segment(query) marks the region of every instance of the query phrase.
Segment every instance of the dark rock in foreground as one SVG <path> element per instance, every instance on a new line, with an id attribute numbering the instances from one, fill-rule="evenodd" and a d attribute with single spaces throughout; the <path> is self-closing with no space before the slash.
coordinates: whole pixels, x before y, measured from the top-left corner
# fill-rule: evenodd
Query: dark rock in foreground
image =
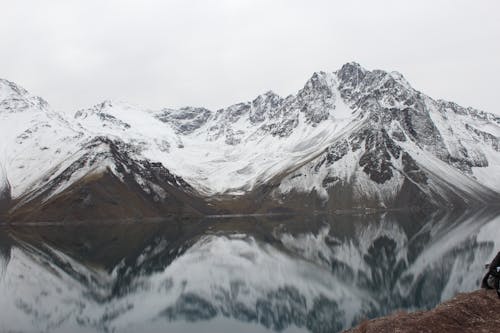
<path id="1" fill-rule="evenodd" d="M 500 300 L 497 296 L 496 292 L 492 290 L 479 290 L 469 293 L 463 293 L 429 311 L 420 311 L 411 313 L 399 312 L 385 317 L 374 319 L 369 321 L 365 321 L 356 327 L 344 332 L 359 333 L 404 332 L 409 333 L 415 332 L 424 333 L 458 332 L 462 333 L 467 332 L 500 332 L 500 318 L 497 313 L 500 307 Z"/>

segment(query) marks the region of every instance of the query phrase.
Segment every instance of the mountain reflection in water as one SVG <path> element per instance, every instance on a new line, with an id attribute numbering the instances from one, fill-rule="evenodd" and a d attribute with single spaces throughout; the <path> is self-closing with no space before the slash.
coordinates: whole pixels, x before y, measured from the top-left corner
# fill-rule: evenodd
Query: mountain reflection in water
<path id="1" fill-rule="evenodd" d="M 352 326 L 364 319 L 384 315 L 400 309 L 410 310 L 430 308 L 460 292 L 478 288 L 484 265 L 500 248 L 500 213 L 497 209 L 461 213 L 438 213 L 429 217 L 394 212 L 363 214 L 215 218 L 128 224 L 98 224 L 0 227 L 0 331 L 41 332 L 200 332 L 260 332 L 273 331 L 296 332 L 335 332 Z"/>

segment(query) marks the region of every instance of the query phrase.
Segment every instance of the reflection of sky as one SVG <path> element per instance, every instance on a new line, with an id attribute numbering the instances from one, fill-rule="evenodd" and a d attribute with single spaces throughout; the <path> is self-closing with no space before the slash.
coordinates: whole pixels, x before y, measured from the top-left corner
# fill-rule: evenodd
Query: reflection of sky
<path id="1" fill-rule="evenodd" d="M 497 252 L 500 226 L 500 215 L 479 212 L 458 217 L 446 216 L 429 220 L 412 229 L 415 217 L 388 214 L 368 217 L 349 217 L 325 219 L 310 230 L 307 223 L 299 227 L 283 222 L 273 233 L 273 241 L 263 241 L 262 237 L 212 232 L 200 238 L 171 262 L 161 256 L 180 251 L 159 234 L 155 240 L 143 244 L 140 252 L 125 258 L 109 273 L 83 258 L 75 261 L 75 255 L 17 238 L 7 241 L 3 237 L 0 258 L 0 319 L 0 332 L 15 328 L 20 330 L 79 331 L 114 329 L 121 331 L 153 332 L 165 328 L 173 332 L 215 331 L 222 332 L 255 332 L 273 330 L 322 332 L 340 330 L 363 318 L 377 316 L 399 309 L 429 308 L 459 292 L 476 289 L 483 272 L 482 266 Z M 8 241 L 17 245 L 7 248 Z"/>

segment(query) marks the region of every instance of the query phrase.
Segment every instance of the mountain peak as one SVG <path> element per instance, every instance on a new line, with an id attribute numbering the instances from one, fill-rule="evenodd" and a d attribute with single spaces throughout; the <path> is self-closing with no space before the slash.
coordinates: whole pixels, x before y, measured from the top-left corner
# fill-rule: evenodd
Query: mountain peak
<path id="1" fill-rule="evenodd" d="M 301 92 L 313 90 L 325 91 L 329 91 L 332 87 L 335 80 L 334 73 L 329 73 L 322 71 L 314 72 L 310 79 L 308 80 L 299 94 L 301 94 Z"/>
<path id="2" fill-rule="evenodd" d="M 120 112 L 124 110 L 128 111 L 132 111 L 136 110 L 143 111 L 143 109 L 139 107 L 129 103 L 120 101 L 105 100 L 88 108 L 78 109 L 73 117 L 78 118 L 84 115 L 95 114 L 100 114 L 113 113 Z"/>
<path id="3" fill-rule="evenodd" d="M 280 100 L 283 98 L 271 90 L 269 90 L 264 93 L 257 96 L 251 103 L 255 106 L 258 104 L 262 103 L 267 101 Z"/>
<path id="4" fill-rule="evenodd" d="M 0 111 L 17 112 L 24 111 L 29 109 L 42 110 L 47 110 L 49 106 L 47 102 L 40 97 L 32 95 L 24 88 L 11 81 L 4 79 L 0 79 Z"/>
<path id="5" fill-rule="evenodd" d="M 349 62 L 344 64 L 339 71 L 342 72 L 360 72 L 364 73 L 368 71 L 362 66 L 358 63 L 353 61 L 354 62 Z"/>
<path id="6" fill-rule="evenodd" d="M 363 80 L 365 76 L 368 71 L 355 62 L 350 62 L 343 65 L 340 70 L 337 71 L 337 75 L 339 79 L 343 82 L 349 82 L 353 86 L 357 86 L 358 83 Z"/>
<path id="7" fill-rule="evenodd" d="M 16 200 L 34 186 L 55 181 L 53 170 L 67 170 L 67 156 L 78 156 L 89 149 L 85 144 L 97 136 L 118 139 L 117 149 L 127 153 L 119 156 L 134 160 L 121 166 L 140 161 L 159 163 L 184 179 L 189 180 L 202 196 L 236 193 L 248 196 L 248 211 L 272 209 L 281 205 L 280 199 L 290 195 L 294 206 L 308 198 L 307 206 L 334 209 L 358 207 L 399 207 L 407 205 L 461 204 L 497 201 L 500 183 L 491 179 L 491 174 L 500 171 L 499 154 L 500 121 L 451 104 L 444 105 L 411 88 L 400 73 L 380 70 L 368 70 L 351 61 L 335 72 L 315 72 L 298 93 L 282 98 L 270 90 L 251 101 L 236 104 L 213 112 L 204 108 L 163 109 L 153 112 L 125 103 L 106 100 L 90 108 L 78 111 L 74 118 L 67 119 L 40 112 L 32 96 L 7 81 L 1 80 L 2 89 L 13 96 L 0 101 L 1 116 L 0 131 L 3 135 L 0 147 L 5 152 L 0 158 L 12 187 L 12 198 Z M 72 185 L 81 175 L 79 164 L 75 165 L 58 180 Z M 253 208 L 253 195 L 270 195 L 264 198 L 265 205 Z M 15 112 L 23 112 L 25 103 L 30 111 L 18 118 Z M 96 163 L 105 164 L 99 158 Z"/>
<path id="8" fill-rule="evenodd" d="M 98 114 L 103 113 L 105 109 L 111 108 L 113 107 L 113 103 L 109 100 L 104 100 L 103 102 L 96 104 L 89 108 L 87 108 L 81 109 L 75 112 L 74 118 L 86 117 L 90 114 Z"/>
<path id="9" fill-rule="evenodd" d="M 268 97 L 281 97 L 278 94 L 271 90 L 266 91 L 264 94 L 261 95 Z"/>
<path id="10" fill-rule="evenodd" d="M 4 79 L 0 79 L 0 100 L 2 100 L 8 97 L 13 95 L 17 95 L 21 96 L 28 95 L 28 91 L 20 86 L 11 81 Z"/>

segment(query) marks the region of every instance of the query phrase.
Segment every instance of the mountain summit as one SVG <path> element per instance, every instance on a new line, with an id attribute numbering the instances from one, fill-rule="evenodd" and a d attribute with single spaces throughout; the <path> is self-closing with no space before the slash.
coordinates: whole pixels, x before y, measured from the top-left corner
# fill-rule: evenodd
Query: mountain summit
<path id="1" fill-rule="evenodd" d="M 497 202 L 500 197 L 500 181 L 491 175 L 500 175 L 500 120 L 498 116 L 429 97 L 413 88 L 400 73 L 366 69 L 356 63 L 348 63 L 336 72 L 316 72 L 296 94 L 283 97 L 269 91 L 250 101 L 215 110 L 198 107 L 175 109 L 148 110 L 124 103 L 105 102 L 76 112 L 72 118 L 54 111 L 46 102 L 9 81 L 0 80 L 0 130 L 2 134 L 0 145 L 0 183 L 1 205 L 8 208 L 7 218 L 12 220 L 41 219 L 89 219 L 157 216 L 168 214 L 205 214 L 217 212 L 266 212 L 278 210 L 306 211 L 363 208 L 406 208 L 429 209 L 446 206 L 486 205 Z"/>

